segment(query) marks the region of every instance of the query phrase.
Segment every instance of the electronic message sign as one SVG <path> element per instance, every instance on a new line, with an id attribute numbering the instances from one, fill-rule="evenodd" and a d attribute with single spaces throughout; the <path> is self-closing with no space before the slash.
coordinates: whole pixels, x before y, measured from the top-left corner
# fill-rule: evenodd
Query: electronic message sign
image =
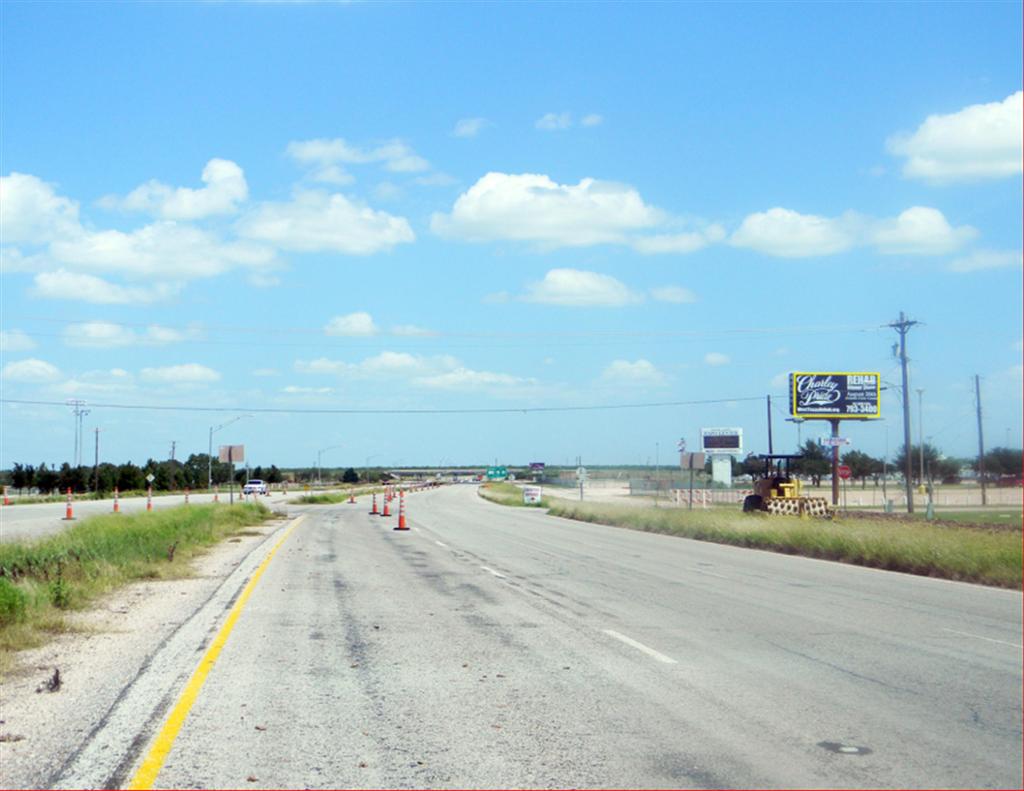
<path id="1" fill-rule="evenodd" d="M 718 454 L 740 454 L 742 450 L 742 428 L 703 428 L 701 432 L 701 448 L 705 453 Z"/>
<path id="2" fill-rule="evenodd" d="M 880 374 L 869 372 L 796 372 L 790 374 L 790 412 L 795 417 L 810 419 L 871 419 L 880 417 Z"/>

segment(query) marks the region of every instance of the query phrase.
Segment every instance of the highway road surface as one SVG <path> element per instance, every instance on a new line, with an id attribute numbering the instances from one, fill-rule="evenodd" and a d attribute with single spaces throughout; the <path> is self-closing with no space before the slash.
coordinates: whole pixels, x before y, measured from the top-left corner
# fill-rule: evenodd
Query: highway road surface
<path id="1" fill-rule="evenodd" d="M 87 517 L 113 513 L 114 498 L 98 500 L 73 499 L 72 514 L 74 521 L 66 521 L 66 501 L 41 503 L 14 504 L 0 508 L 0 541 L 40 538 L 57 533 Z M 120 497 L 118 503 L 121 513 L 135 513 L 145 511 L 148 500 L 144 497 Z M 152 496 L 153 511 L 182 505 L 186 501 L 183 494 Z M 251 503 L 257 499 L 269 507 L 275 507 L 289 496 L 299 497 L 303 492 L 294 490 L 290 495 L 274 492 L 267 496 L 250 495 L 248 499 Z M 214 502 L 214 494 L 190 494 L 189 503 L 202 504 Z M 231 495 L 226 489 L 218 495 L 220 503 L 228 503 Z M 234 492 L 234 502 L 243 501 L 240 489 L 236 488 Z"/>
<path id="2" fill-rule="evenodd" d="M 265 541 L 228 581 L 199 628 L 180 630 L 127 687 L 92 735 L 52 779 L 55 786 L 256 787 L 769 788 L 1022 787 L 1021 593 L 904 575 L 581 523 L 482 502 L 472 486 L 453 486 L 408 496 L 409 532 L 394 531 L 396 520 L 369 516 L 367 504 L 289 508 L 295 520 Z M 201 663 L 207 676 L 188 680 Z"/>

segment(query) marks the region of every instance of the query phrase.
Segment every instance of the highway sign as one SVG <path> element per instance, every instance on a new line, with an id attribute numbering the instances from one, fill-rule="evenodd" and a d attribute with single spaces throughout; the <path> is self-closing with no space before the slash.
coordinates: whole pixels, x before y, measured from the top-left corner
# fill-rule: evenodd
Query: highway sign
<path id="1" fill-rule="evenodd" d="M 850 478 L 852 473 L 851 468 L 847 465 L 839 465 L 838 470 L 838 474 L 841 479 L 845 480 Z"/>
<path id="2" fill-rule="evenodd" d="M 488 480 L 505 480 L 508 476 L 508 472 L 506 467 L 502 466 L 497 466 L 493 467 L 489 467 L 487 470 L 486 476 Z"/>
<path id="3" fill-rule="evenodd" d="M 588 473 L 585 467 L 581 466 L 576 469 L 576 476 L 578 480 L 583 481 L 587 480 L 588 477 Z"/>
<path id="4" fill-rule="evenodd" d="M 152 474 L 148 474 L 145 479 L 147 483 L 152 484 L 155 480 L 155 476 Z"/>

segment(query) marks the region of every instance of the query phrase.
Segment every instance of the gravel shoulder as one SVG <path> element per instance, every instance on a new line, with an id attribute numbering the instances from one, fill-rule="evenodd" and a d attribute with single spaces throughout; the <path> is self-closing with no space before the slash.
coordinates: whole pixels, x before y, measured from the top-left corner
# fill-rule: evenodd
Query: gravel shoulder
<path id="1" fill-rule="evenodd" d="M 43 646 L 19 654 L 17 668 L 0 681 L 0 788 L 49 788 L 106 722 L 110 712 L 163 646 L 215 597 L 229 580 L 234 585 L 233 572 L 242 570 L 241 583 L 248 575 L 243 571 L 272 547 L 271 537 L 288 523 L 279 518 L 251 528 L 213 548 L 194 562 L 192 578 L 134 583 L 107 596 L 90 609 L 70 615 L 72 629 Z M 215 628 L 223 609 L 202 616 L 215 622 L 199 624 L 204 634 Z"/>

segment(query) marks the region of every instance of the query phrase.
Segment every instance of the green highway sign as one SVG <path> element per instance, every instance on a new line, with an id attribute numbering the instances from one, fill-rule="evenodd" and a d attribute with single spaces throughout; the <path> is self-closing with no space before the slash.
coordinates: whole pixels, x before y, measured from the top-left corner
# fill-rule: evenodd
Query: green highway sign
<path id="1" fill-rule="evenodd" d="M 486 476 L 488 480 L 502 480 L 508 478 L 508 472 L 506 467 L 502 466 L 500 467 L 489 467 L 487 470 Z"/>

